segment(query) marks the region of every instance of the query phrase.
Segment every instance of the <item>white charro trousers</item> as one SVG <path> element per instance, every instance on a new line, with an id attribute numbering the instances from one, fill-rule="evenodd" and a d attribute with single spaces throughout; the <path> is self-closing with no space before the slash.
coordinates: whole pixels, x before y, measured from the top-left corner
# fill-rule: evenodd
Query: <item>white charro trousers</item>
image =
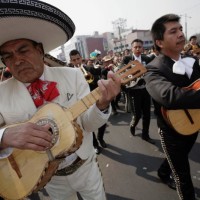
<path id="1" fill-rule="evenodd" d="M 45 188 L 49 195 L 51 199 L 52 200 L 78 200 L 76 193 L 77 192 L 79 192 L 81 196 L 84 200 L 106 200 L 105 190 L 104 190 L 101 172 L 100 172 L 97 161 L 96 160 L 96 154 L 92 154 L 87 160 L 77 171 L 70 175 L 66 176 L 53 176 L 51 180 L 45 187 Z"/>

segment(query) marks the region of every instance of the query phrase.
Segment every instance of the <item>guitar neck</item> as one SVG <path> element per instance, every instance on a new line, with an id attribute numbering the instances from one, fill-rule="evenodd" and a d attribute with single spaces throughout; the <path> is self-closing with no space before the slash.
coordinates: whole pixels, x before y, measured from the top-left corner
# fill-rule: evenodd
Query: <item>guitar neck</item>
<path id="1" fill-rule="evenodd" d="M 121 84 L 125 85 L 126 84 L 131 81 L 143 75 L 147 70 L 142 64 L 135 60 L 135 61 L 130 62 L 130 63 L 119 70 L 114 74 L 118 74 L 121 79 Z M 75 120 L 78 116 L 84 112 L 91 106 L 99 100 L 100 96 L 99 87 L 96 88 L 96 89 L 91 92 L 86 96 L 82 99 L 80 100 L 71 107 L 68 109 L 66 109 L 66 111 L 70 111 L 72 115 L 73 120 Z M 131 77 L 128 76 L 131 74 Z"/>
<path id="2" fill-rule="evenodd" d="M 73 117 L 73 121 L 75 119 L 84 112 L 91 106 L 98 101 L 100 96 L 99 92 L 99 88 L 98 87 L 95 89 L 82 99 L 77 102 L 72 106 L 66 111 L 70 111 Z"/>

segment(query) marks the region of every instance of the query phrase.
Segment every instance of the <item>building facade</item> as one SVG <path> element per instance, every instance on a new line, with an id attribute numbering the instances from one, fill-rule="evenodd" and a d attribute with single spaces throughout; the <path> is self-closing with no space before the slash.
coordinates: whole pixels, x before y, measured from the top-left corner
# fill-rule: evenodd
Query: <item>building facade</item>
<path id="1" fill-rule="evenodd" d="M 125 50 L 126 49 L 131 49 L 131 42 L 135 39 L 141 39 L 144 43 L 144 49 L 150 49 L 153 45 L 153 43 L 151 35 L 150 30 L 146 30 L 128 29 L 130 30 L 125 30 L 119 34 L 117 33 L 110 32 L 106 32 L 100 35 L 98 34 L 100 33 L 96 32 L 95 31 L 93 35 L 84 35 L 74 36 L 70 41 L 70 43 L 65 44 L 62 48 L 62 56 L 58 56 L 60 60 L 60 58 L 65 58 L 68 64 L 70 61 L 69 54 L 71 50 L 76 49 L 80 52 L 81 56 L 85 59 L 89 58 L 90 53 L 94 51 L 96 49 L 100 51 L 101 51 L 102 57 L 106 55 L 108 50 L 112 50 L 115 52 L 121 52 Z M 63 57 L 63 52 L 66 55 L 64 56 Z"/>
<path id="2" fill-rule="evenodd" d="M 90 53 L 94 51 L 95 51 L 95 49 L 99 50 L 101 52 L 102 56 L 106 55 L 106 54 L 108 47 L 108 43 L 106 39 L 101 35 L 98 34 L 98 32 L 95 32 L 94 35 L 86 35 L 76 36 L 72 38 L 70 44 L 65 45 L 65 52 L 66 58 L 68 62 L 70 61 L 69 54 L 71 50 L 76 49 L 80 52 L 81 56 L 86 59 L 89 58 Z"/>

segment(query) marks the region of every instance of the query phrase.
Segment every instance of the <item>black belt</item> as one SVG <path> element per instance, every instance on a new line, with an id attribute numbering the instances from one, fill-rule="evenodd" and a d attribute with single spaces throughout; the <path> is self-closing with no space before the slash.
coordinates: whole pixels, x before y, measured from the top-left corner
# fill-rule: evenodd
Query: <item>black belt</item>
<path id="1" fill-rule="evenodd" d="M 80 157 L 76 157 L 78 158 L 70 165 L 62 169 L 58 170 L 57 171 L 55 174 L 57 176 L 65 176 L 73 174 L 79 167 L 83 165 L 86 160 L 82 160 Z"/>

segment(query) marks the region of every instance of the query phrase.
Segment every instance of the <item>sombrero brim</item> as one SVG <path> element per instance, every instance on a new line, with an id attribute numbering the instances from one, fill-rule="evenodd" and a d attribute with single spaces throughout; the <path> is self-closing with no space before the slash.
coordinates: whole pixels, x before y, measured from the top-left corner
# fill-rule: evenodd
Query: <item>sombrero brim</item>
<path id="1" fill-rule="evenodd" d="M 114 60 L 113 59 L 112 57 L 111 59 L 103 60 L 103 62 L 106 62 Z"/>
<path id="2" fill-rule="evenodd" d="M 115 58 L 112 56 L 113 57 L 109 56 L 105 56 L 102 60 L 103 62 L 107 62 L 113 60 Z"/>
<path id="3" fill-rule="evenodd" d="M 33 40 L 37 42 L 41 42 L 43 44 L 45 53 L 46 53 L 62 45 L 68 41 L 73 35 L 75 30 L 75 26 L 71 19 L 64 13 L 60 10 L 53 6 L 38 0 L 17 0 L 13 1 L 1 1 L 0 6 L 0 45 L 1 45 L 8 41 L 18 39 L 24 38 Z"/>
<path id="4" fill-rule="evenodd" d="M 56 58 L 49 54 L 45 54 L 44 56 L 44 60 L 47 65 L 51 67 L 62 66 L 67 66 L 67 63 L 60 60 Z"/>

